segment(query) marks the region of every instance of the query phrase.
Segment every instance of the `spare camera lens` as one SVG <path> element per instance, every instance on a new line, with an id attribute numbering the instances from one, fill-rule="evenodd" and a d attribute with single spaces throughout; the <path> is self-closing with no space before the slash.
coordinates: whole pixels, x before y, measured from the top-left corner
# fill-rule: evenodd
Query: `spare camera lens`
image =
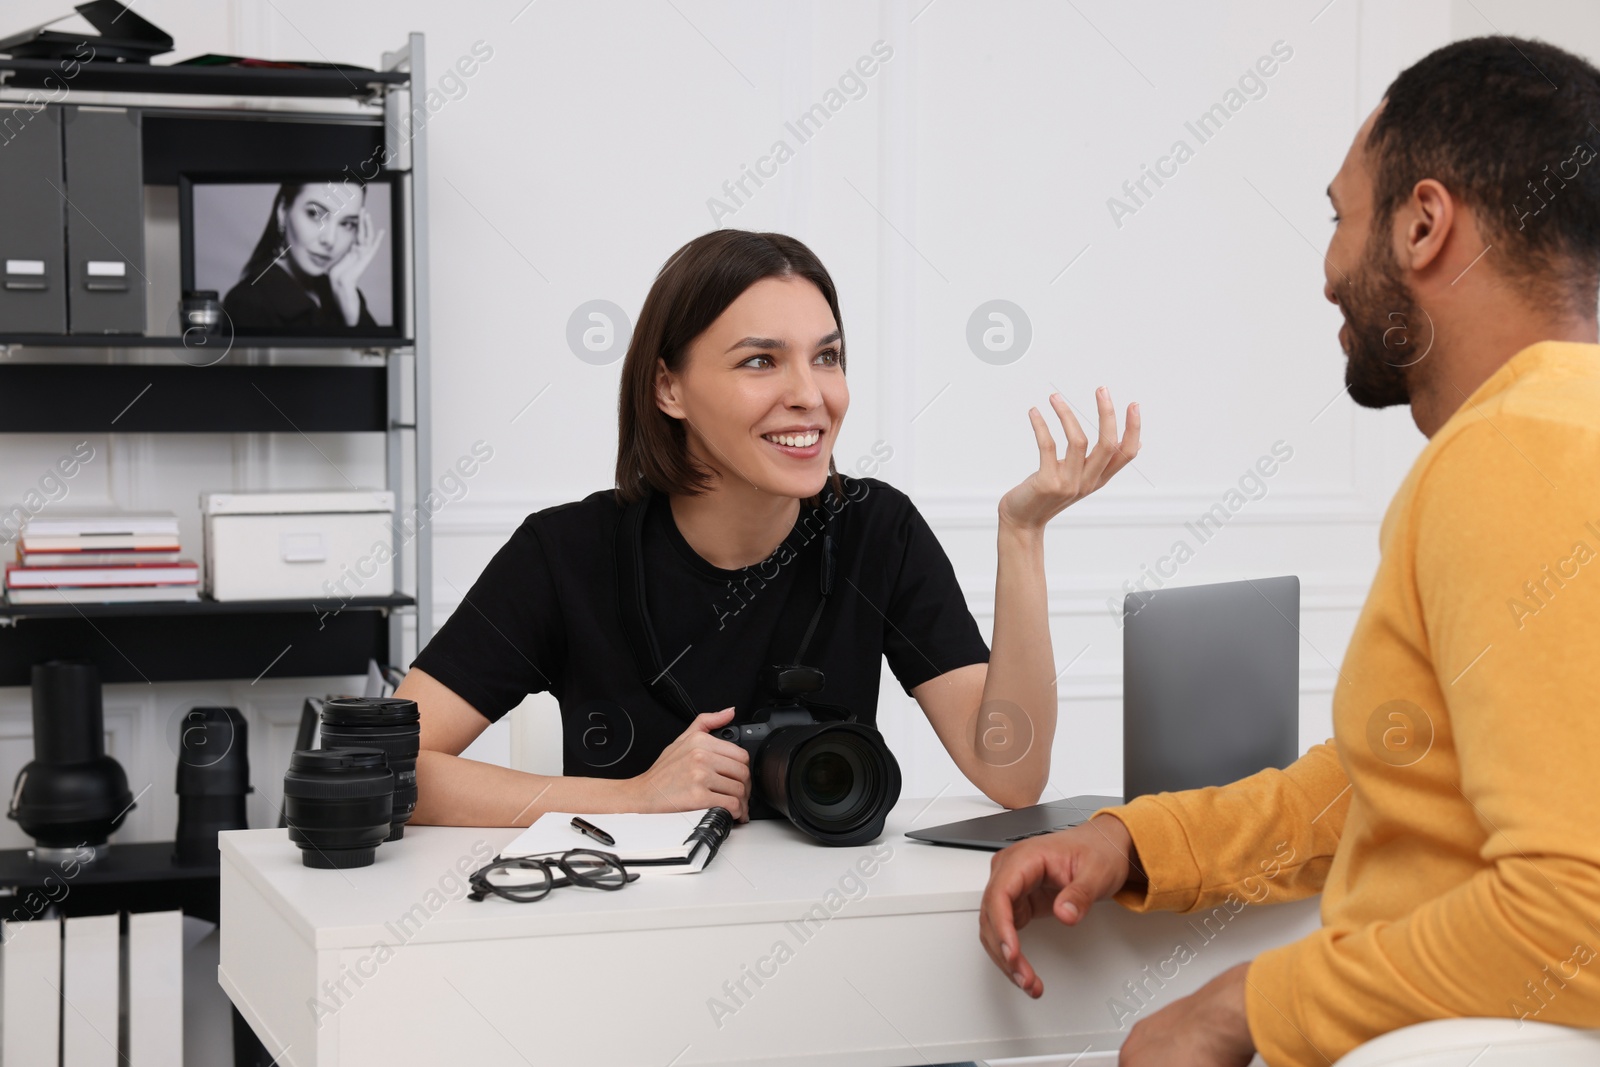
<path id="1" fill-rule="evenodd" d="M 375 747 L 300 750 L 293 753 L 284 780 L 284 810 L 290 840 L 301 848 L 304 866 L 328 869 L 356 868 L 373 864 L 376 847 L 388 837 L 391 827 L 395 782 L 394 772 L 388 768 L 385 753 Z"/>
<path id="2" fill-rule="evenodd" d="M 321 747 L 375 747 L 384 751 L 395 777 L 392 829 L 386 841 L 399 840 L 403 835 L 404 825 L 412 815 L 417 801 L 416 764 L 419 748 L 420 727 L 418 707 L 414 701 L 400 698 L 339 696 L 325 700 L 321 713 Z"/>
<path id="3" fill-rule="evenodd" d="M 253 790 L 249 783 L 247 724 L 241 713 L 234 707 L 202 706 L 189 709 L 184 715 L 178 739 L 179 757 L 176 776 L 178 818 L 173 859 L 180 864 L 217 863 L 217 832 L 246 828 L 246 795 Z"/>
<path id="4" fill-rule="evenodd" d="M 184 292 L 180 305 L 180 311 L 185 329 L 194 328 L 210 331 L 217 330 L 222 320 L 223 308 L 218 299 L 218 290 L 189 290 Z"/>

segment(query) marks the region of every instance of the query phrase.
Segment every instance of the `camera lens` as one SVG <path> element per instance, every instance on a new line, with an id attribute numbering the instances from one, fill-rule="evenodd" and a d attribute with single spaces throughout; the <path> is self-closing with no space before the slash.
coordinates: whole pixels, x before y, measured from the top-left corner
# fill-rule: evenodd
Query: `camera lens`
<path id="1" fill-rule="evenodd" d="M 854 845 L 868 842 L 881 834 L 888 813 L 900 797 L 901 779 L 897 762 L 876 731 L 859 724 L 838 722 L 785 727 L 771 733 L 757 757 L 757 775 L 766 800 L 803 831 L 828 845 Z"/>
<path id="2" fill-rule="evenodd" d="M 173 860 L 181 864 L 216 863 L 218 831 L 246 828 L 246 794 L 250 793 L 248 760 L 247 723 L 236 707 L 204 706 L 188 709 L 183 718 L 178 739 L 179 755 L 176 777 L 178 816 Z"/>
<path id="3" fill-rule="evenodd" d="M 797 749 L 793 758 L 793 774 L 798 787 L 794 791 L 795 806 L 808 820 L 828 825 L 838 831 L 853 828 L 870 815 L 878 790 L 878 776 L 868 753 L 862 753 L 860 739 L 852 735 L 832 736 L 824 734 L 808 741 Z"/>
<path id="4" fill-rule="evenodd" d="M 825 808 L 836 806 L 853 792 L 861 770 L 848 754 L 835 750 L 826 750 L 813 753 L 805 763 L 802 775 L 803 795 L 809 802 Z"/>
<path id="5" fill-rule="evenodd" d="M 385 753 L 377 748 L 334 748 L 293 752 L 284 780 L 284 810 L 290 840 L 301 848 L 304 866 L 339 869 L 372 865 L 376 848 L 390 833 L 396 775 L 387 766 Z"/>
<path id="6" fill-rule="evenodd" d="M 395 775 L 392 829 L 386 840 L 393 841 L 402 838 L 405 823 L 413 813 L 417 801 L 416 764 L 419 747 L 419 713 L 415 701 L 396 698 L 330 697 L 323 705 L 321 715 L 321 744 L 323 748 L 346 747 L 376 747 L 388 756 L 388 765 Z"/>

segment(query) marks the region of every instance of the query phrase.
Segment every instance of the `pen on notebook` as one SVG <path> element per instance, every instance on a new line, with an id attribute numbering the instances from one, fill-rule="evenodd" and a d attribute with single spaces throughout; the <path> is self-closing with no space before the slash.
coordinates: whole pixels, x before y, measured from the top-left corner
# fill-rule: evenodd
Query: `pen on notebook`
<path id="1" fill-rule="evenodd" d="M 575 816 L 571 821 L 572 828 L 585 835 L 607 846 L 615 846 L 615 841 L 613 837 L 596 826 L 581 818 Z"/>

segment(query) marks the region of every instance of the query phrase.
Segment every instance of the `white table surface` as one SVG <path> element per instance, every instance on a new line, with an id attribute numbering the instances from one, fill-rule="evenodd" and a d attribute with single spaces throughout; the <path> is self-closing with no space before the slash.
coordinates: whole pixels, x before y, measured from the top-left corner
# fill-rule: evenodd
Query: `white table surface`
<path id="1" fill-rule="evenodd" d="M 1198 916 L 1133 915 L 1106 901 L 1075 929 L 1046 918 L 1024 929 L 1022 945 L 1046 984 L 1042 999 L 1031 1001 L 992 965 L 978 940 L 976 916 L 992 853 L 912 842 L 902 832 L 1001 809 L 980 796 L 901 800 L 875 845 L 824 848 L 780 819 L 737 826 L 708 869 L 692 876 L 651 873 L 617 892 L 561 888 L 537 903 L 467 900 L 462 875 L 521 832 L 513 828 L 408 827 L 402 841 L 380 845 L 374 865 L 346 872 L 306 868 L 283 829 L 222 832 L 221 984 L 278 1062 L 289 1066 L 415 1063 L 641 1065 L 745 1064 L 878 1067 L 1116 1048 L 1133 1022 L 1234 964 L 1316 929 L 1316 900 L 1219 914 L 1203 925 Z M 1188 963 L 1171 963 L 1179 941 L 1194 953 Z"/>

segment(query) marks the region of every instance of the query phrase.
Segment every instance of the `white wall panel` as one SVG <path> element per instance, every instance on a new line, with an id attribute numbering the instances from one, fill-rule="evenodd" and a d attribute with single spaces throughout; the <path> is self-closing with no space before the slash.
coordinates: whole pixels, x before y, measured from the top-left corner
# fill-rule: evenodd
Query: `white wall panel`
<path id="1" fill-rule="evenodd" d="M 1285 572 L 1302 575 L 1302 744 L 1325 737 L 1331 684 L 1376 562 L 1377 526 L 1389 497 L 1423 442 L 1404 411 L 1364 412 L 1343 396 L 1337 312 L 1322 299 L 1322 249 L 1330 233 L 1324 190 L 1357 127 L 1398 70 L 1446 40 L 1489 32 L 1531 33 L 1600 57 L 1600 14 L 1555 0 L 1180 2 L 908 0 L 741 3 L 723 0 L 377 2 L 143 0 L 139 12 L 176 35 L 175 58 L 210 52 L 373 63 L 414 29 L 427 33 L 429 70 L 447 102 L 428 122 L 433 154 L 434 469 L 441 471 L 482 439 L 495 456 L 435 518 L 436 623 L 441 622 L 526 513 L 610 484 L 619 362 L 594 366 L 567 349 L 566 321 L 582 303 L 608 299 L 632 317 L 668 253 L 714 224 L 709 202 L 782 138 L 794 155 L 720 223 L 790 232 L 814 246 L 838 281 L 850 345 L 852 406 L 836 455 L 847 466 L 881 440 L 895 449 L 881 476 L 910 493 L 943 540 L 985 633 L 992 624 L 995 502 L 1036 459 L 1025 412 L 1057 386 L 1083 411 L 1099 383 L 1143 406 L 1146 444 L 1134 468 L 1054 523 L 1046 545 L 1052 633 L 1063 675 L 1054 782 L 1067 792 L 1115 790 L 1120 772 L 1120 632 L 1106 610 L 1277 440 L 1295 455 L 1171 581 L 1187 584 Z M 71 503 L 175 509 L 197 553 L 199 488 L 332 487 L 381 479 L 381 446 L 335 435 L 95 437 L 97 456 L 69 485 Z M 166 722 L 187 703 L 235 704 L 251 722 L 252 824 L 271 826 L 301 698 L 358 686 L 359 681 L 108 686 L 106 723 L 135 790 L 152 782 L 122 838 L 170 837 L 176 814 Z M 887 680 L 881 717 L 902 758 L 908 794 L 969 790 L 912 704 Z M 1033 335 L 1027 352 L 1004 366 L 978 359 L 967 343 L 967 323 L 981 304 L 1000 298 L 1023 308 Z M 76 439 L 55 435 L 0 440 L 0 506 L 18 499 Z M 1280 40 L 1294 55 L 1203 145 L 1186 128 Z M 803 144 L 787 127 L 881 40 L 894 54 Z M 1182 137 L 1195 153 L 1118 225 L 1106 203 Z M 8 783 L 28 756 L 28 692 L 0 689 L 0 779 Z M 496 761 L 549 741 L 504 726 L 473 751 Z M 6 8 L 16 26 L 59 16 L 56 0 L 17 0 Z M 494 52 L 470 78 L 440 82 L 447 67 L 481 41 Z M 163 207 L 152 241 L 172 243 L 172 219 Z M 22 844 L 20 830 L 4 822 L 0 847 Z"/>

